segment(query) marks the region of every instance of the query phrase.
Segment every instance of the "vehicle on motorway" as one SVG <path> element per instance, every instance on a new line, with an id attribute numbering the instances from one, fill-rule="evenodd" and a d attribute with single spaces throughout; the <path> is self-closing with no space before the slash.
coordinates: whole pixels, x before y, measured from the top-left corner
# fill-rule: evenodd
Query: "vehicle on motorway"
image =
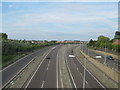
<path id="1" fill-rule="evenodd" d="M 106 58 L 110 60 L 114 60 L 112 56 L 107 56 Z"/>
<path id="2" fill-rule="evenodd" d="M 46 59 L 52 59 L 50 57 L 46 57 Z"/>
<path id="3" fill-rule="evenodd" d="M 101 59 L 103 57 L 99 55 L 98 57 L 98 55 L 94 57 L 96 58 L 94 59 Z"/>
<path id="4" fill-rule="evenodd" d="M 72 55 L 69 55 L 69 57 L 74 58 L 76 56 Z"/>

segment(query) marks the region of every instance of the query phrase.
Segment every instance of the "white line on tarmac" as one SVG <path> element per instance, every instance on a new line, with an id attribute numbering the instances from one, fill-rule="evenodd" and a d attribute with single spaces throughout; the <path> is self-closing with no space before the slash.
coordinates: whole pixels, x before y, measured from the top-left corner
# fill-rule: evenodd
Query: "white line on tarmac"
<path id="1" fill-rule="evenodd" d="M 106 90 L 104 86 L 94 77 L 95 76 L 91 74 L 93 73 L 89 72 L 85 67 L 85 69 L 96 81 Z M 82 66 L 84 67 L 82 63 L 80 62 L 78 58 L 77 59 Z"/>
<path id="2" fill-rule="evenodd" d="M 56 48 L 54 46 L 47 54 L 43 59 L 39 65 L 34 73 L 27 84 L 25 88 L 27 88 L 33 78 L 38 70 L 45 59 L 50 52 L 54 49 Z"/>
<path id="3" fill-rule="evenodd" d="M 20 61 L 26 57 L 32 55 L 34 53 L 31 53 L 19 59 L 13 63 L 9 65 L 0 71 L 4 71 L 5 70 L 16 63 Z M 35 58 L 35 57 L 34 56 L 34 58 Z"/>
<path id="4" fill-rule="evenodd" d="M 60 70 L 60 74 L 61 78 L 60 76 L 61 81 L 62 89 L 63 87 L 63 82 L 62 77 L 61 68 Z"/>
<path id="5" fill-rule="evenodd" d="M 77 70 L 78 71 L 79 71 L 78 67 Z"/>
<path id="6" fill-rule="evenodd" d="M 37 56 L 35 56 L 32 60 L 27 63 L 24 67 L 20 69 L 20 71 L 16 73 L 16 75 L 15 75 L 4 85 L 0 88 L 1 89 L 7 85 L 12 79 L 16 77 L 17 74 L 18 75 L 24 68 L 32 62 Z M 34 54 L 32 53 L 30 54 L 29 54 L 21 58 L 8 66 L 0 71 L 1 72 L 8 68 L 16 63 L 20 61 L 24 58 L 28 56 Z M 58 46 L 56 46 L 51 49 L 54 49 Z M 40 50 L 36 51 L 37 52 Z M 34 51 L 34 53 L 35 53 L 35 52 Z"/>
<path id="7" fill-rule="evenodd" d="M 28 63 L 22 68 L 21 68 L 19 72 L 15 73 L 17 74 L 15 75 L 4 85 L 0 88 L 1 90 L 3 88 L 13 79 L 23 70 L 25 69 L 23 68 L 25 68 L 38 56 L 35 57 Z"/>
<path id="8" fill-rule="evenodd" d="M 48 70 L 48 66 L 46 70 L 47 72 Z"/>
<path id="9" fill-rule="evenodd" d="M 61 68 L 59 68 L 60 74 L 60 79 L 62 87 L 63 89 L 63 82 L 62 77 Z M 58 67 L 59 65 L 58 53 L 57 55 Z"/>
<path id="10" fill-rule="evenodd" d="M 43 81 L 41 87 L 42 88 L 43 88 L 45 81 Z"/>
<path id="11" fill-rule="evenodd" d="M 82 77 L 82 73 L 80 73 L 81 75 Z"/>
<path id="12" fill-rule="evenodd" d="M 49 61 L 46 71 L 48 71 L 50 64 L 50 63 Z"/>
<path id="13" fill-rule="evenodd" d="M 68 69 L 68 71 L 72 80 L 73 84 L 76 89 L 77 90 L 77 87 L 73 78 L 72 74 L 68 65 L 67 58 L 66 56 L 66 62 Z"/>
<path id="14" fill-rule="evenodd" d="M 57 52 L 57 56 L 56 67 L 56 72 L 57 78 L 56 76 L 57 84 L 57 90 L 58 90 L 58 54 Z"/>
<path id="15" fill-rule="evenodd" d="M 87 80 L 86 83 L 87 84 L 88 84 Z"/>

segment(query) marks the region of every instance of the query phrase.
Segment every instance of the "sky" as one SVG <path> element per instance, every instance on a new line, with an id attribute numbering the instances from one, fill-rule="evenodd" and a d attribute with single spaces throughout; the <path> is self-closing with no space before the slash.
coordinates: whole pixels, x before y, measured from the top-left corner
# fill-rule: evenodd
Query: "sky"
<path id="1" fill-rule="evenodd" d="M 108 37 L 112 39 L 114 37 L 114 33 L 118 30 L 118 3 L 116 2 L 2 2 L 2 5 L 0 2 L 0 8 L 2 8 L 2 13 L 0 13 L 0 17 L 2 17 L 2 32 L 7 33 L 10 39 L 19 39 L 34 40 L 77 40 L 86 41 L 91 39 L 95 40 L 98 36 L 103 35 Z"/>

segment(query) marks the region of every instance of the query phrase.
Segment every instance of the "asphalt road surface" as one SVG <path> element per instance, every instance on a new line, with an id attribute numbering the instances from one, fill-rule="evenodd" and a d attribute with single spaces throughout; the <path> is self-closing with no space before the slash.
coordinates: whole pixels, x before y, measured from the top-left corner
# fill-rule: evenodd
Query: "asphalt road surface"
<path id="1" fill-rule="evenodd" d="M 57 67 L 56 69 L 57 66 L 56 65 L 57 61 L 56 63 L 57 59 L 57 54 L 59 47 L 54 48 L 51 52 L 50 52 L 46 58 L 39 67 L 39 68 L 32 78 L 31 79 L 29 83 L 28 83 L 26 87 L 29 88 L 57 88 Z M 50 59 L 47 59 L 47 57 L 50 57 Z"/>
<path id="2" fill-rule="evenodd" d="M 74 57 L 72 58 L 68 56 L 70 55 L 74 55 L 73 48 L 75 47 L 71 48 L 67 51 L 66 56 L 66 61 L 68 64 L 68 68 L 69 66 L 73 79 L 73 81 L 75 88 L 103 88 L 103 86 L 98 82 L 100 81 L 97 81 L 93 75 L 90 75 L 92 74 L 83 67 L 85 66 L 81 66 L 83 65 Z"/>
<path id="3" fill-rule="evenodd" d="M 33 76 L 27 85 L 26 89 L 27 88 L 59 88 L 57 84 L 62 82 L 58 81 L 57 75 L 58 71 L 59 71 L 57 67 L 58 67 L 57 64 L 58 58 L 56 57 L 60 54 L 58 54 L 58 50 L 62 47 L 64 47 L 64 45 L 62 45 L 55 48 L 55 49 L 51 51 L 47 57 L 50 57 L 50 59 L 45 59 L 39 67 L 39 69 L 37 71 Z M 72 87 L 75 88 L 103 88 L 103 86 L 96 80 L 94 76 L 89 73 L 85 68 L 84 70 L 84 65 L 83 67 L 79 61 L 75 58 L 71 58 L 68 56 L 74 53 L 71 53 L 71 50 L 77 46 L 75 46 L 73 45 L 70 49 L 69 48 L 67 52 L 66 50 L 66 56 L 65 61 L 69 71 L 69 74 L 71 78 Z M 72 45 L 68 45 L 68 47 L 70 46 Z M 86 76 L 85 78 L 84 80 L 84 76 Z M 63 88 L 65 88 L 64 86 Z"/>
<path id="4" fill-rule="evenodd" d="M 64 52 L 65 53 L 65 57 L 63 61 L 65 61 L 65 64 L 67 68 L 68 72 L 67 72 L 70 78 L 68 78 L 71 84 L 68 85 L 73 85 L 70 87 L 77 88 L 103 88 L 103 90 L 104 90 L 104 86 L 86 69 L 79 61 L 76 57 L 69 57 L 69 55 L 74 55 L 73 49 L 75 49 L 75 48 L 80 46 L 78 45 L 74 45 L 70 44 L 68 45 L 59 45 L 46 48 L 44 48 L 30 55 L 29 55 L 21 60 L 3 70 L 3 85 L 9 81 L 15 74 L 31 60 L 37 55 L 45 52 L 49 49 L 51 49 L 51 50 L 38 66 L 37 68 L 31 77 L 28 81 L 25 86 L 25 88 L 59 88 L 59 85 L 63 85 L 62 84 L 59 78 L 62 78 L 60 74 L 59 76 L 61 70 L 59 70 L 59 66 L 60 60 L 59 61 L 57 60 L 61 57 L 58 58 L 59 54 L 62 53 Z M 65 50 L 60 50 L 62 48 L 60 47 L 65 47 Z M 86 59 L 84 58 L 78 58 L 81 59 Z M 66 88 L 64 85 L 63 88 Z M 65 84 L 64 80 L 63 78 L 63 81 Z M 58 52 L 58 51 L 61 51 L 59 53 Z"/>
<path id="5" fill-rule="evenodd" d="M 39 50 L 38 51 L 36 51 L 18 60 L 19 60 L 12 64 L 2 70 L 2 86 L 4 86 L 10 79 L 15 76 L 16 73 L 18 73 L 26 64 L 29 63 L 32 59 L 35 58 L 37 55 L 42 54 L 46 51 L 52 47 L 46 47 Z M 53 46 L 52 46 L 53 47 Z"/>
<path id="6" fill-rule="evenodd" d="M 104 61 L 105 63 L 105 55 L 103 54 L 98 53 L 87 49 L 86 45 L 83 44 L 83 46 L 81 43 L 80 47 L 83 52 L 92 57 L 95 58 L 95 56 L 102 56 L 102 58 L 100 59 L 95 59 L 97 60 L 101 63 L 105 64 Z M 111 68 L 117 70 L 115 71 L 120 71 L 118 67 L 120 67 L 118 65 L 120 64 L 120 60 L 116 59 L 112 60 L 109 60 L 106 58 L 106 65 Z"/>

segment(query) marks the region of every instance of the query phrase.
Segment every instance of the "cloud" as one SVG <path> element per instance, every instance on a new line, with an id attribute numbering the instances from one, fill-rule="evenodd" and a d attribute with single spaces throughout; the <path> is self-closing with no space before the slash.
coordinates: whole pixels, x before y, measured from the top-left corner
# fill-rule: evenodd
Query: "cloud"
<path id="1" fill-rule="evenodd" d="M 2 3 L 0 3 L 0 7 L 2 7 Z"/>
<path id="2" fill-rule="evenodd" d="M 108 19 L 110 18 L 117 17 L 117 15 L 111 16 L 111 17 L 108 15 L 102 14 L 101 16 L 101 13 L 97 13 L 95 17 L 93 14 L 93 16 L 89 14 L 85 16 L 86 15 L 71 15 L 68 13 L 42 13 L 44 14 L 40 13 L 36 13 L 34 14 L 28 14 L 22 15 L 19 17 L 19 21 L 18 19 L 16 24 L 16 22 L 11 23 L 15 26 L 28 26 L 36 24 L 40 24 L 43 23 L 41 24 L 45 23 L 43 24 L 48 23 L 61 23 L 66 24 L 83 23 L 81 24 L 85 23 L 83 24 L 88 23 L 95 23 L 95 22 L 108 24 L 109 25 L 113 25 L 117 23 L 110 20 Z M 113 12 L 112 12 L 107 13 L 113 15 Z"/>
<path id="3" fill-rule="evenodd" d="M 98 5 L 100 6 L 92 5 L 72 4 L 74 3 L 70 4 L 67 4 L 69 5 L 62 3 L 64 4 L 55 6 L 57 8 L 52 10 L 51 11 L 52 7 L 51 7 L 50 11 L 45 12 L 43 13 L 36 12 L 32 13 L 23 13 L 17 16 L 15 16 L 16 14 L 17 13 L 13 13 L 13 17 L 15 17 L 16 17 L 12 23 L 13 26 L 28 26 L 36 24 L 45 23 L 43 24 L 48 23 L 62 23 L 66 24 L 75 23 L 90 23 L 99 22 L 111 25 L 112 25 L 117 23 L 110 20 L 112 18 L 116 18 L 118 17 L 118 13 L 117 10 L 115 11 L 114 12 L 112 8 L 116 5 L 107 5 L 109 6 L 103 5 Z M 14 7 L 11 5 L 9 5 L 9 7 Z M 6 15 L 6 17 L 11 15 L 7 14 L 9 15 Z M 49 8 L 47 9 L 49 10 Z M 107 10 L 108 9 L 110 10 Z"/>
<path id="4" fill-rule="evenodd" d="M 8 5 L 9 8 L 12 8 L 14 6 L 12 5 Z"/>
<path id="5" fill-rule="evenodd" d="M 116 28 L 113 26 L 117 25 L 117 21 L 114 19 L 117 19 L 118 13 L 117 15 L 117 10 L 113 9 L 112 9 L 115 5 L 98 5 L 98 6 L 90 4 L 91 5 L 73 4 L 75 3 L 67 4 L 64 3 L 60 5 L 57 4 L 56 6 L 55 4 L 51 6 L 48 5 L 46 9 L 46 7 L 43 8 L 39 7 L 39 9 L 33 11 L 31 10 L 25 9 L 21 10 L 24 12 L 16 11 L 15 11 L 4 13 L 4 29 L 6 32 L 13 33 L 10 31 L 12 31 L 17 34 L 16 37 L 18 37 L 22 38 L 22 36 L 25 36 L 26 38 L 34 38 L 36 35 L 36 38 L 40 38 L 44 39 L 45 37 L 49 39 L 57 38 L 71 38 L 69 39 L 76 38 L 80 38 L 80 36 L 86 37 L 91 36 L 88 38 L 92 37 L 93 34 L 94 38 L 98 36 L 96 35 L 107 33 L 108 33 Z M 110 34 L 111 36 L 114 33 Z M 18 35 L 18 34 L 22 34 L 23 35 Z M 10 6 L 10 8 L 12 7 L 14 6 Z M 89 31 L 91 32 L 93 33 L 89 33 Z M 86 36 L 86 32 L 88 32 L 87 34 Z M 109 34 L 105 34 L 108 35 L 110 35 Z M 43 11 L 45 12 L 40 12 Z M 9 34 L 12 35 L 14 34 Z"/>
<path id="6" fill-rule="evenodd" d="M 4 2 L 118 2 L 120 0 L 21 0 L 23 1 L 19 0 L 4 0 Z"/>

